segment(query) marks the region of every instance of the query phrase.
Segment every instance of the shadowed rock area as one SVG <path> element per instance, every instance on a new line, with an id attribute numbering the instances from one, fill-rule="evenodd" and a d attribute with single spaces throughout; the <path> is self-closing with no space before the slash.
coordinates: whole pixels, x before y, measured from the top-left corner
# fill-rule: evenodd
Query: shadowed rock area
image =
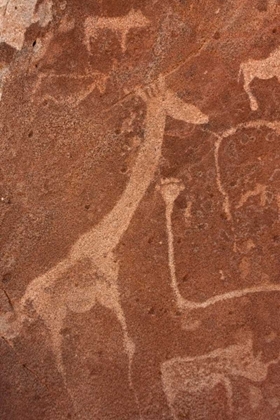
<path id="1" fill-rule="evenodd" d="M 0 402 L 0 420 L 280 420 L 280 4 L 276 0 L 0 0 Z"/>

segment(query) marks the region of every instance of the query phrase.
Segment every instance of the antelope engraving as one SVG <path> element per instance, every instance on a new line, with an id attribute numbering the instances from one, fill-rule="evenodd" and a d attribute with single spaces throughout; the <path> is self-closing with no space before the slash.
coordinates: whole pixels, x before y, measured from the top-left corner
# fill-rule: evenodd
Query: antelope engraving
<path id="1" fill-rule="evenodd" d="M 233 402 L 233 389 L 230 377 L 243 377 L 255 383 L 263 382 L 267 376 L 269 366 L 279 363 L 279 357 L 266 363 L 261 360 L 261 353 L 255 357 L 253 353 L 253 344 L 251 336 L 246 342 L 230 346 L 224 349 L 217 349 L 205 355 L 194 357 L 179 357 L 168 360 L 161 365 L 161 371 L 163 387 L 168 403 L 174 419 L 179 419 L 176 415 L 176 398 L 180 392 L 189 393 L 191 397 L 195 394 L 203 399 L 203 394 L 209 390 L 213 389 L 219 384 L 223 384 L 226 390 L 227 402 L 230 413 L 232 416 L 234 407 Z"/>
<path id="2" fill-rule="evenodd" d="M 159 163 L 164 133 L 166 116 L 168 115 L 191 124 L 203 124 L 208 122 L 208 117 L 196 107 L 181 100 L 170 90 L 166 88 L 164 78 L 160 77 L 155 84 L 136 92 L 146 104 L 146 116 L 144 138 L 143 144 L 140 148 L 129 180 L 119 200 L 110 212 L 95 226 L 76 241 L 65 258 L 49 270 L 31 281 L 27 287 L 23 296 L 15 307 L 17 321 L 10 322 L 10 313 L 0 319 L 0 330 L 4 336 L 12 338 L 18 334 L 24 322 L 31 319 L 26 312 L 30 303 L 38 315 L 43 321 L 49 332 L 52 347 L 59 372 L 65 378 L 62 354 L 62 337 L 61 332 L 69 310 L 78 313 L 89 311 L 97 302 L 114 313 L 121 325 L 123 333 L 123 345 L 129 361 L 129 379 L 131 385 L 131 369 L 135 346 L 129 335 L 125 315 L 122 308 L 118 285 L 118 276 L 119 264 L 114 251 L 126 231 L 137 208 L 152 180 Z M 76 266 L 83 261 L 90 265 L 89 274 L 90 280 L 78 283 L 68 279 L 67 274 Z"/>
<path id="3" fill-rule="evenodd" d="M 84 28 L 85 28 L 85 43 L 89 52 L 90 50 L 90 38 L 97 38 L 97 34 L 99 30 L 109 30 L 117 33 L 120 40 L 121 49 L 122 49 L 123 54 L 126 50 L 126 41 L 127 35 L 130 30 L 134 28 L 139 29 L 146 27 L 150 24 L 149 20 L 143 15 L 141 11 L 135 11 L 132 9 L 127 15 L 120 17 L 86 17 Z"/>
<path id="4" fill-rule="evenodd" d="M 248 61 L 241 63 L 239 73 L 239 79 L 242 73 L 243 74 L 244 82 L 244 89 L 248 96 L 250 101 L 250 106 L 252 111 L 256 111 L 259 107 L 256 98 L 253 94 L 250 87 L 250 83 L 256 78 L 266 80 L 276 77 L 280 83 L 280 47 L 279 47 L 270 54 L 267 58 L 259 60 L 249 59 Z"/>

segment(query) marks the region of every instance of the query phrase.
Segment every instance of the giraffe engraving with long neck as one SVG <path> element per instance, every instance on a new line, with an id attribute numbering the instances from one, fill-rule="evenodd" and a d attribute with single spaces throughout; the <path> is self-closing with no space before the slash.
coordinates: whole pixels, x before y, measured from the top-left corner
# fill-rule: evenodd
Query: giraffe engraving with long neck
<path id="1" fill-rule="evenodd" d="M 48 271 L 31 281 L 19 303 L 14 307 L 17 315 L 16 329 L 9 335 L 18 334 L 24 322 L 28 320 L 27 309 L 27 304 L 31 302 L 33 307 L 46 326 L 49 332 L 58 370 L 65 380 L 65 374 L 62 356 L 62 341 L 61 330 L 64 324 L 68 310 L 78 313 L 89 311 L 97 301 L 106 308 L 112 310 L 122 326 L 124 347 L 129 361 L 129 380 L 132 388 L 131 369 L 134 350 L 134 344 L 129 335 L 125 315 L 123 311 L 117 282 L 119 265 L 114 252 L 122 237 L 126 231 L 137 208 L 153 178 L 161 156 L 161 149 L 164 133 L 166 116 L 168 115 L 186 122 L 196 124 L 203 124 L 208 122 L 208 117 L 201 112 L 198 108 L 181 100 L 171 91 L 165 88 L 165 79 L 161 76 L 156 84 L 135 92 L 147 103 L 144 140 L 139 152 L 128 183 L 119 200 L 110 212 L 95 226 L 89 231 L 83 234 L 72 247 L 66 257 Z M 64 279 L 71 268 L 84 261 L 90 262 L 90 281 L 86 286 L 74 284 L 76 282 L 63 281 L 64 287 L 63 293 L 53 293 L 54 289 L 62 278 Z M 6 326 L 6 335 L 9 336 L 8 331 L 11 327 L 8 322 Z M 5 330 L 3 319 L 0 323 L 0 329 Z"/>

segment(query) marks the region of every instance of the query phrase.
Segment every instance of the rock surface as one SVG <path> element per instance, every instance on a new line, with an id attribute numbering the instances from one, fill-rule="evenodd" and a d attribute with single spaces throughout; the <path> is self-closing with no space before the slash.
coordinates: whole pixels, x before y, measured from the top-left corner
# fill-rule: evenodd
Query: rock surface
<path id="1" fill-rule="evenodd" d="M 0 353 L 0 420 L 257 420 L 280 419 L 280 17 L 280 1 L 271 0 L 0 0 L 0 220 L 1 224 Z"/>

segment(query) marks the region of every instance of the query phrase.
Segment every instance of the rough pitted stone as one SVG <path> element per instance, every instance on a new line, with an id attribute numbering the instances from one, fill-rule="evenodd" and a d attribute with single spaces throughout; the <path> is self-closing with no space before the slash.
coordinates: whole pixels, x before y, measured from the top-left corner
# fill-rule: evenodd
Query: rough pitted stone
<path id="1" fill-rule="evenodd" d="M 0 302 L 0 418 L 4 420 L 280 420 L 280 66 L 280 1 L 274 0 L 0 0 L 0 221 L 1 225 Z"/>

